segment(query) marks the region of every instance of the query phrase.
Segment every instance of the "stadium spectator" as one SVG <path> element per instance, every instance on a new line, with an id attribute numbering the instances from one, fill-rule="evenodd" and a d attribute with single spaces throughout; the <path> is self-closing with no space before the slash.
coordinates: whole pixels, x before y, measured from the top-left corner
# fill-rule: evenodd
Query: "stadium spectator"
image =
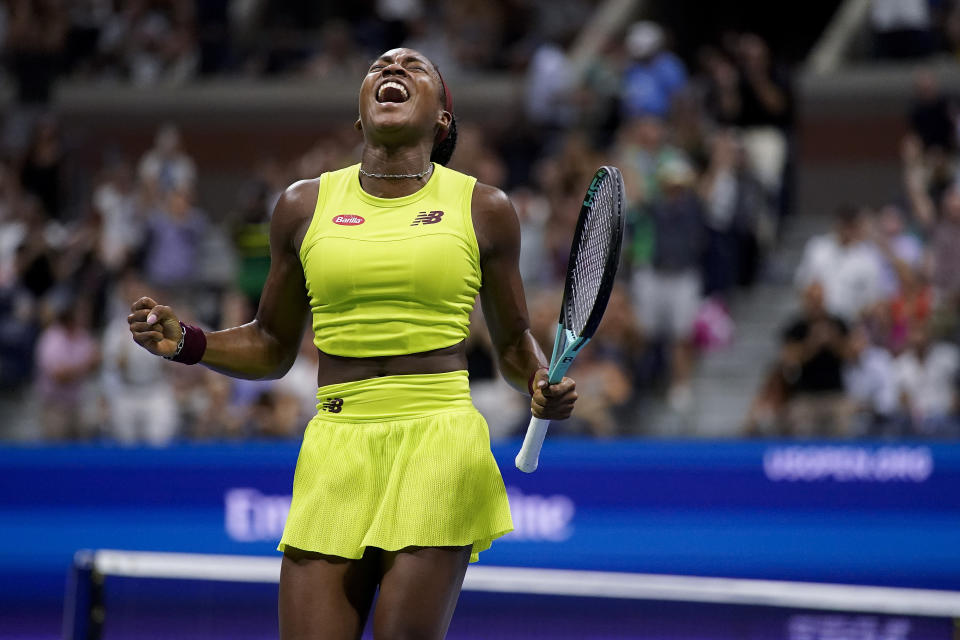
<path id="1" fill-rule="evenodd" d="M 34 403 L 30 401 L 29 387 L 35 364 L 34 352 L 39 330 L 36 320 L 36 306 L 28 295 L 14 281 L 6 284 L 0 282 L 0 414 L 3 418 L 0 422 L 0 440 L 16 440 L 36 437 L 36 417 L 34 413 Z"/>
<path id="2" fill-rule="evenodd" d="M 779 202 L 781 212 L 785 205 L 781 202 L 788 157 L 790 152 L 788 135 L 793 123 L 793 97 L 787 73 L 773 64 L 768 46 L 760 37 L 754 34 L 745 34 L 738 37 L 735 51 L 741 75 L 740 90 L 740 106 L 737 123 L 742 130 L 743 142 L 751 169 L 770 195 L 772 201 Z"/>
<path id="3" fill-rule="evenodd" d="M 196 184 L 197 171 L 193 159 L 184 151 L 179 130 L 174 124 L 167 123 L 158 130 L 153 147 L 145 153 L 138 163 L 137 175 L 145 192 L 147 204 L 151 204 L 171 189 L 194 188 Z"/>
<path id="4" fill-rule="evenodd" d="M 960 352 L 955 344 L 933 340 L 928 326 L 919 325 L 914 326 L 909 337 L 909 347 L 895 360 L 896 380 L 902 412 L 909 418 L 914 433 L 918 435 L 946 437 L 955 437 L 960 434 L 960 424 L 957 420 L 957 399 L 956 392 L 957 376 L 960 371 Z"/>
<path id="5" fill-rule="evenodd" d="M 826 305 L 825 287 L 815 280 L 803 289 L 803 306 L 799 315 L 789 322 L 783 332 L 779 368 L 786 392 L 786 401 L 783 417 L 783 430 L 788 435 L 803 437 L 819 435 L 847 436 L 851 434 L 851 423 L 855 405 L 845 393 L 843 374 L 844 361 L 848 352 L 848 325 L 842 318 L 831 313 Z"/>
<path id="6" fill-rule="evenodd" d="M 57 284 L 56 267 L 59 260 L 58 245 L 63 240 L 62 229 L 48 224 L 44 216 L 41 203 L 34 196 L 25 196 L 16 200 L 10 240 L 15 252 L 15 264 L 14 271 L 23 287 L 37 299 L 41 298 Z"/>
<path id="7" fill-rule="evenodd" d="M 869 222 L 873 243 L 879 249 L 881 257 L 881 291 L 883 296 L 887 298 L 895 296 L 901 290 L 901 280 L 921 268 L 925 250 L 923 243 L 915 234 L 907 230 L 903 211 L 895 204 L 887 204 L 879 209 Z"/>
<path id="8" fill-rule="evenodd" d="M 921 68 L 914 74 L 913 97 L 909 112 L 909 121 L 910 131 L 919 138 L 925 150 L 935 147 L 943 151 L 952 151 L 957 149 L 957 128 L 958 114 L 955 102 L 943 94 L 938 78 L 931 69 Z"/>
<path id="9" fill-rule="evenodd" d="M 657 172 L 659 197 L 652 202 L 645 216 L 651 231 L 652 250 L 647 263 L 634 263 L 632 286 L 634 308 L 644 333 L 652 338 L 663 340 L 669 353 L 670 370 L 669 403 L 674 410 L 685 411 L 691 408 L 693 399 L 690 384 L 693 366 L 693 329 L 701 298 L 701 284 L 700 267 L 706 241 L 704 208 L 695 191 L 695 174 L 689 163 L 678 157 L 663 163 Z"/>
<path id="10" fill-rule="evenodd" d="M 870 23 L 874 37 L 874 50 L 877 57 L 898 59 L 923 57 L 933 50 L 932 26 L 929 0 L 872 0 L 870 8 Z"/>
<path id="11" fill-rule="evenodd" d="M 163 446 L 172 441 L 178 431 L 180 419 L 177 400 L 169 376 L 172 370 L 166 362 L 147 353 L 131 340 L 126 315 L 117 313 L 107 325 L 103 335 L 103 392 L 108 412 L 109 435 L 123 444 L 147 443 L 153 446 Z M 122 275 L 116 289 L 116 297 L 125 301 L 144 294 L 146 287 L 134 270 L 128 269 Z"/>
<path id="12" fill-rule="evenodd" d="M 145 247 L 144 265 L 146 280 L 153 285 L 178 288 L 185 287 L 189 290 L 199 284 L 200 249 L 207 232 L 207 221 L 205 213 L 194 205 L 192 189 L 188 187 L 179 187 L 166 193 L 160 206 L 153 210 L 147 221 L 147 235 L 144 243 Z"/>
<path id="13" fill-rule="evenodd" d="M 824 289 L 826 309 L 832 314 L 836 314 L 849 322 L 856 320 L 863 311 L 880 300 L 882 275 L 879 257 L 875 248 L 865 242 L 864 216 L 862 211 L 851 205 L 844 204 L 838 207 L 835 213 L 834 231 L 813 237 L 806 244 L 801 261 L 796 273 L 796 284 L 803 289 L 814 283 L 820 283 Z"/>
<path id="14" fill-rule="evenodd" d="M 554 134 L 574 124 L 576 116 L 575 106 L 573 101 L 576 78 L 572 76 L 571 64 L 563 48 L 555 42 L 549 41 L 540 44 L 533 53 L 527 72 L 525 107 L 527 119 L 547 134 Z"/>
<path id="15" fill-rule="evenodd" d="M 99 245 L 99 254 L 106 268 L 112 272 L 117 272 L 132 260 L 135 253 L 142 244 L 146 228 L 145 213 L 142 204 L 142 193 L 135 181 L 132 168 L 123 158 L 109 158 L 94 189 L 92 196 L 93 209 L 102 217 L 102 232 Z"/>
<path id="16" fill-rule="evenodd" d="M 657 174 L 662 165 L 673 160 L 686 160 L 681 150 L 674 146 L 668 139 L 668 131 L 664 120 L 649 114 L 625 122 L 618 132 L 617 137 L 616 161 L 623 173 L 629 207 L 634 210 L 645 207 L 656 200 L 659 196 Z M 641 247 L 633 246 L 630 251 L 639 251 Z M 634 256 L 635 259 L 643 260 L 642 256 Z"/>
<path id="17" fill-rule="evenodd" d="M 678 57 L 665 48 L 666 38 L 663 28 L 654 22 L 642 21 L 634 24 L 628 29 L 625 42 L 630 61 L 624 73 L 622 102 L 625 118 L 632 118 L 649 114 L 664 118 L 669 114 L 674 98 L 686 88 L 688 82 L 686 67 Z"/>
<path id="18" fill-rule="evenodd" d="M 727 294 L 735 287 L 752 284 L 756 278 L 759 265 L 761 236 L 771 226 L 768 203 L 762 187 L 748 168 L 740 140 L 735 131 L 724 128 L 712 137 L 709 163 L 701 178 L 698 189 L 705 205 L 706 221 L 709 231 L 704 273 L 704 295 Z"/>
<path id="19" fill-rule="evenodd" d="M 544 267 L 550 264 L 544 239 L 550 215 L 550 208 L 548 200 L 542 193 L 530 188 L 522 188 L 511 191 L 510 196 L 516 209 L 521 229 L 520 271 L 524 282 L 535 287 L 541 287 L 549 283 L 551 274 L 549 268 Z"/>
<path id="20" fill-rule="evenodd" d="M 739 71 L 730 56 L 718 49 L 711 47 L 705 47 L 700 53 L 700 65 L 703 71 L 704 81 L 704 106 L 711 119 L 718 124 L 725 126 L 735 126 L 739 124 L 739 118 L 742 108 L 740 85 L 741 81 Z"/>
<path id="21" fill-rule="evenodd" d="M 942 300 L 956 300 L 960 293 L 960 253 L 957 249 L 960 244 L 960 187 L 952 186 L 943 196 L 941 205 L 940 218 L 934 227 L 931 236 L 931 251 L 933 259 L 933 283 L 938 297 Z"/>
<path id="22" fill-rule="evenodd" d="M 46 218 L 60 220 L 64 218 L 62 191 L 63 187 L 63 152 L 58 123 L 52 116 L 45 116 L 37 120 L 21 166 L 21 182 L 25 191 L 37 197 L 43 206 Z"/>
<path id="23" fill-rule="evenodd" d="M 67 33 L 65 54 L 63 62 L 64 71 L 77 77 L 92 78 L 96 77 L 101 63 L 99 52 L 99 43 L 101 31 L 114 12 L 114 2 L 99 0 L 71 0 L 66 7 L 69 23 L 69 28 Z"/>
<path id="24" fill-rule="evenodd" d="M 60 69 L 61 57 L 65 50 L 68 22 L 64 4 L 61 0 L 12 0 L 6 3 L 8 15 L 4 45 L 7 62 L 16 81 L 18 102 L 27 105 L 44 105 L 49 102 L 52 85 Z"/>
<path id="25" fill-rule="evenodd" d="M 844 387 L 855 408 L 851 435 L 878 435 L 895 436 L 902 435 L 903 425 L 898 415 L 899 399 L 893 358 L 887 349 L 872 344 L 868 330 L 862 324 L 851 328 L 848 344 L 849 352 L 843 371 Z"/>
<path id="26" fill-rule="evenodd" d="M 52 303 L 53 320 L 42 332 L 36 345 L 36 388 L 40 411 L 41 436 L 48 440 L 87 439 L 93 435 L 89 419 L 88 407 L 90 400 L 89 388 L 90 376 L 97 368 L 100 356 L 98 344 L 89 327 L 90 309 L 81 299 L 68 299 L 60 297 Z"/>
<path id="27" fill-rule="evenodd" d="M 915 325 L 924 325 L 932 320 L 935 309 L 935 297 L 933 288 L 923 270 L 905 270 L 899 291 L 889 299 L 889 333 L 886 337 L 886 343 L 892 353 L 899 354 L 905 346 L 912 330 Z"/>

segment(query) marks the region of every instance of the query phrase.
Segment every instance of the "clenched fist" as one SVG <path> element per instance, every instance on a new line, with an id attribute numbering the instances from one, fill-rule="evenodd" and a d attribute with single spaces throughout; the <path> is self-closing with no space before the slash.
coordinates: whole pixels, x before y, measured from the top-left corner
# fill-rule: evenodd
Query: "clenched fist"
<path id="1" fill-rule="evenodd" d="M 131 306 L 132 313 L 127 318 L 133 338 L 138 344 L 154 355 L 169 357 L 175 353 L 182 336 L 182 329 L 177 317 L 169 307 L 157 304 L 154 300 L 148 297 L 142 297 Z"/>

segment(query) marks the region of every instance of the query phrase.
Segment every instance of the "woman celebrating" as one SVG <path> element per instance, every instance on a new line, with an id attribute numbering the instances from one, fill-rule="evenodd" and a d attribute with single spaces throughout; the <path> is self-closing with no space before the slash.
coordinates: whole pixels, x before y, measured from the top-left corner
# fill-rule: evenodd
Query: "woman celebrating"
<path id="1" fill-rule="evenodd" d="M 501 191 L 445 167 L 457 142 L 451 95 L 435 66 L 415 50 L 397 49 L 386 52 L 370 68 L 360 88 L 358 128 L 365 138 L 360 164 L 291 185 L 278 202 L 270 223 L 271 266 L 254 322 L 210 334 L 179 322 L 172 310 L 145 297 L 134 303 L 129 320 L 134 340 L 152 353 L 189 364 L 198 363 L 236 378 L 282 377 L 295 359 L 308 310 L 319 354 L 317 415 L 307 426 L 295 473 L 293 500 L 279 548 L 283 551 L 279 603 L 281 640 L 359 638 L 379 585 L 373 632 L 376 638 L 443 638 L 452 616 L 468 563 L 512 527 L 504 486 L 490 450 L 487 425 L 470 400 L 464 344 L 471 310 L 479 292 L 501 372 L 515 388 L 530 392 L 533 415 L 554 420 L 568 418 L 576 398 L 572 379 L 548 385 L 545 357 L 531 334 L 518 265 L 520 234 L 514 207 Z"/>

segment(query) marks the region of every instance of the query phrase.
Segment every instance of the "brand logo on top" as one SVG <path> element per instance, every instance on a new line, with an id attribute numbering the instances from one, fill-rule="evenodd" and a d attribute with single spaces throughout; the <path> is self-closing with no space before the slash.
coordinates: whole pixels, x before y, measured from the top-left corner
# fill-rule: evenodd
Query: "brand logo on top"
<path id="1" fill-rule="evenodd" d="M 410 226 L 417 226 L 429 224 L 435 224 L 441 221 L 445 211 L 437 210 L 427 212 L 425 211 L 419 213 L 414 219 Z"/>
<path id="2" fill-rule="evenodd" d="M 356 215 L 349 214 L 347 215 L 338 215 L 331 219 L 333 223 L 344 226 L 353 226 L 360 225 L 366 221 L 363 217 Z"/>

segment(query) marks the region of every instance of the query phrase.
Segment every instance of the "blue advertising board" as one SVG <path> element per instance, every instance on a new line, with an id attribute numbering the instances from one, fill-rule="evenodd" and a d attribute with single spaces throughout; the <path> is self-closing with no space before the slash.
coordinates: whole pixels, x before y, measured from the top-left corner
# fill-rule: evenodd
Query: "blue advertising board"
<path id="1" fill-rule="evenodd" d="M 960 589 L 960 445 L 917 443 L 690 442 L 553 440 L 546 445 L 538 471 L 526 476 L 511 465 L 519 443 L 509 442 L 493 448 L 508 487 L 516 530 L 480 556 L 483 564 L 799 580 Z M 192 444 L 160 449 L 89 446 L 0 448 L 0 574 L 17 578 L 0 581 L 0 600 L 62 596 L 65 572 L 76 549 L 103 548 L 273 555 L 288 508 L 298 445 L 290 443 Z"/>

